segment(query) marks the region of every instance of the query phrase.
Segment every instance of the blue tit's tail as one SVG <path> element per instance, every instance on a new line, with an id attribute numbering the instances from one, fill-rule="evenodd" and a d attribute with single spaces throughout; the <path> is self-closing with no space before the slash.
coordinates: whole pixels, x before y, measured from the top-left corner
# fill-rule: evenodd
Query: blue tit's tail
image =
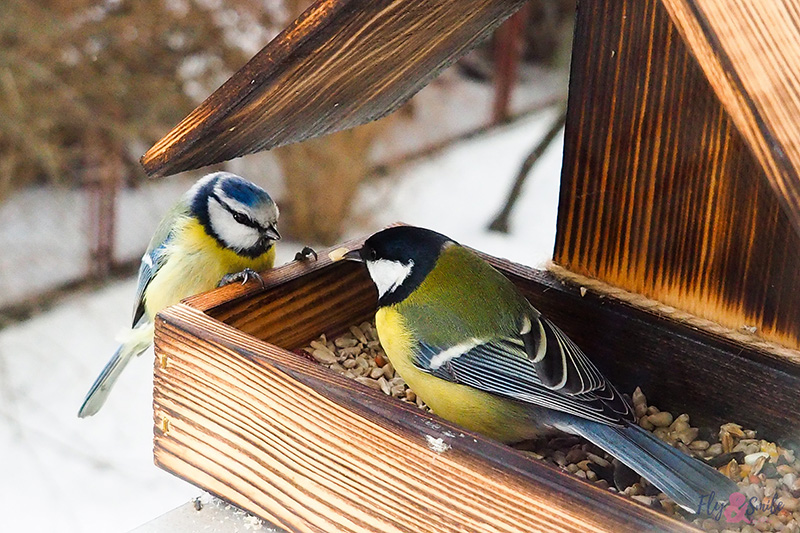
<path id="1" fill-rule="evenodd" d="M 712 467 L 698 459 L 691 457 L 661 440 L 653 434 L 636 425 L 632 425 L 623 428 L 604 425 L 593 421 L 573 419 L 562 429 L 571 433 L 577 433 L 606 451 L 646 479 L 682 507 L 693 513 L 697 513 L 699 509 L 709 503 L 721 502 L 728 503 L 730 495 L 739 489 L 735 483 Z"/>
<path id="2" fill-rule="evenodd" d="M 130 330 L 120 339 L 121 344 L 97 378 L 87 394 L 77 416 L 83 418 L 96 414 L 104 404 L 111 389 L 130 360 L 144 351 L 152 344 L 154 327 L 150 322 L 144 323 L 140 322 L 136 327 Z"/>

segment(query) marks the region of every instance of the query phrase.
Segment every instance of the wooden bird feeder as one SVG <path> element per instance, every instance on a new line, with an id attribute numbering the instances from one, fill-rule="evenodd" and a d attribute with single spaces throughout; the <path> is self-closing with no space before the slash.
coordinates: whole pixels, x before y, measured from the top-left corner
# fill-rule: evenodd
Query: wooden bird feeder
<path id="1" fill-rule="evenodd" d="M 651 400 L 672 412 L 688 412 L 697 426 L 733 421 L 758 429 L 760 437 L 796 446 L 800 443 L 800 141 L 800 41 L 797 4 L 789 0 L 759 3 L 757 10 L 746 0 L 598 0 L 578 3 L 556 247 L 557 276 L 488 257 L 545 314 L 558 324 L 623 392 L 641 386 Z M 320 367 L 294 352 L 322 334 L 334 336 L 374 315 L 377 294 L 360 265 L 329 261 L 324 251 L 317 262 L 296 262 L 263 274 L 267 285 L 228 286 L 187 300 L 162 312 L 157 318 L 154 406 L 156 464 L 176 475 L 287 530 L 301 532 L 360 532 L 695 531 L 692 527 L 613 494 Z M 142 158 L 152 174 L 167 174 L 363 123 L 389 112 L 523 4 L 520 0 L 394 1 L 320 0 Z"/>

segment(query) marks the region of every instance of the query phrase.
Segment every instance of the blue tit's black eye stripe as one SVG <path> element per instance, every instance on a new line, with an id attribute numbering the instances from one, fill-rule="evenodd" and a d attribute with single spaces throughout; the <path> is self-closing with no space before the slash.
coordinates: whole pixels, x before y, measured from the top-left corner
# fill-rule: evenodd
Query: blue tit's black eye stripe
<path id="1" fill-rule="evenodd" d="M 193 204 L 193 210 L 208 235 L 215 239 L 223 248 L 229 248 L 234 250 L 240 255 L 250 258 L 255 258 L 267 252 L 274 245 L 274 240 L 269 237 L 270 228 L 264 226 L 245 213 L 232 209 L 227 202 L 222 200 L 213 187 L 208 186 L 203 189 L 204 195 L 201 202 L 196 199 Z M 219 206 L 230 214 L 238 224 L 253 228 L 261 235 L 255 245 L 247 248 L 233 247 L 222 239 L 219 233 L 211 222 L 209 211 L 209 203 L 213 200 Z M 272 228 L 272 232 L 277 231 Z"/>
<path id="2" fill-rule="evenodd" d="M 231 209 L 227 209 L 232 215 L 234 219 L 237 223 L 251 227 L 258 227 L 258 224 L 256 223 L 247 215 Z"/>
<path id="3" fill-rule="evenodd" d="M 210 196 L 214 198 L 225 210 L 229 212 L 237 223 L 253 228 L 261 232 L 266 231 L 266 228 L 246 214 L 233 209 L 225 202 L 220 199 L 213 191 Z"/>

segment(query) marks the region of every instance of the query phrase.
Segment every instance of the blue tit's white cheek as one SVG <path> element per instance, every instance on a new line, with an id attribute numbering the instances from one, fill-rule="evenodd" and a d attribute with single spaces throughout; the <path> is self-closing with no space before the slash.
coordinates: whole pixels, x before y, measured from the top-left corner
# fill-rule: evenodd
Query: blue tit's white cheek
<path id="1" fill-rule="evenodd" d="M 387 293 L 394 292 L 410 276 L 415 262 L 402 263 L 398 261 L 392 261 L 383 259 L 367 261 L 366 265 L 370 275 L 378 290 L 379 298 L 383 297 Z"/>
<path id="2" fill-rule="evenodd" d="M 227 247 L 242 250 L 250 248 L 256 245 L 260 237 L 259 233 L 257 229 L 234 221 L 233 215 L 213 198 L 209 198 L 208 205 L 208 210 L 210 225 L 213 230 L 219 238 Z"/>

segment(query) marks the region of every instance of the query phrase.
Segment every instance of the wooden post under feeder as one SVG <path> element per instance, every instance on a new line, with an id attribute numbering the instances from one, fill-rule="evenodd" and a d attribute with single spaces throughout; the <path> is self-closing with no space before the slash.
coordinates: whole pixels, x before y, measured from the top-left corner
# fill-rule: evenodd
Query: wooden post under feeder
<path id="1" fill-rule="evenodd" d="M 573 59 L 557 240 L 555 276 L 489 257 L 539 309 L 561 327 L 623 392 L 640 385 L 663 409 L 691 413 L 694 424 L 713 425 L 732 420 L 758 429 L 760 437 L 796 446 L 800 442 L 800 359 L 797 354 L 798 222 L 798 86 L 788 73 L 800 66 L 794 1 L 772 2 L 755 12 L 745 0 L 600 0 L 579 3 Z M 375 293 L 364 271 L 346 263 L 331 263 L 323 254 L 316 264 L 293 263 L 264 274 L 267 288 L 231 286 L 191 298 L 162 312 L 157 319 L 154 406 L 156 464 L 201 487 L 290 531 L 688 531 L 694 528 L 612 494 L 330 372 L 293 353 L 322 332 L 333 336 L 374 313 Z M 320 1 L 144 156 L 149 173 L 171 173 L 365 122 L 389 112 L 522 3 L 493 1 L 412 3 L 396 0 L 380 8 L 361 0 Z M 317 90 L 333 80 L 347 80 L 333 96 Z M 338 44 L 358 35 L 349 55 Z M 365 59 L 370 49 L 387 63 Z M 454 27 L 442 34 L 441 19 Z"/>
<path id="2" fill-rule="evenodd" d="M 510 104 L 514 85 L 517 81 L 519 66 L 522 56 L 527 25 L 530 14 L 530 5 L 526 4 L 497 29 L 494 35 L 493 49 L 494 69 L 494 98 L 492 106 L 492 124 L 500 124 L 510 119 Z"/>
<path id="3" fill-rule="evenodd" d="M 109 277 L 115 265 L 115 235 L 118 192 L 122 174 L 122 161 L 116 150 L 110 146 L 102 132 L 94 128 L 86 133 L 86 150 L 87 154 L 86 171 L 88 179 L 84 185 L 88 205 L 89 261 L 89 273 L 91 278 L 102 279 Z"/>

